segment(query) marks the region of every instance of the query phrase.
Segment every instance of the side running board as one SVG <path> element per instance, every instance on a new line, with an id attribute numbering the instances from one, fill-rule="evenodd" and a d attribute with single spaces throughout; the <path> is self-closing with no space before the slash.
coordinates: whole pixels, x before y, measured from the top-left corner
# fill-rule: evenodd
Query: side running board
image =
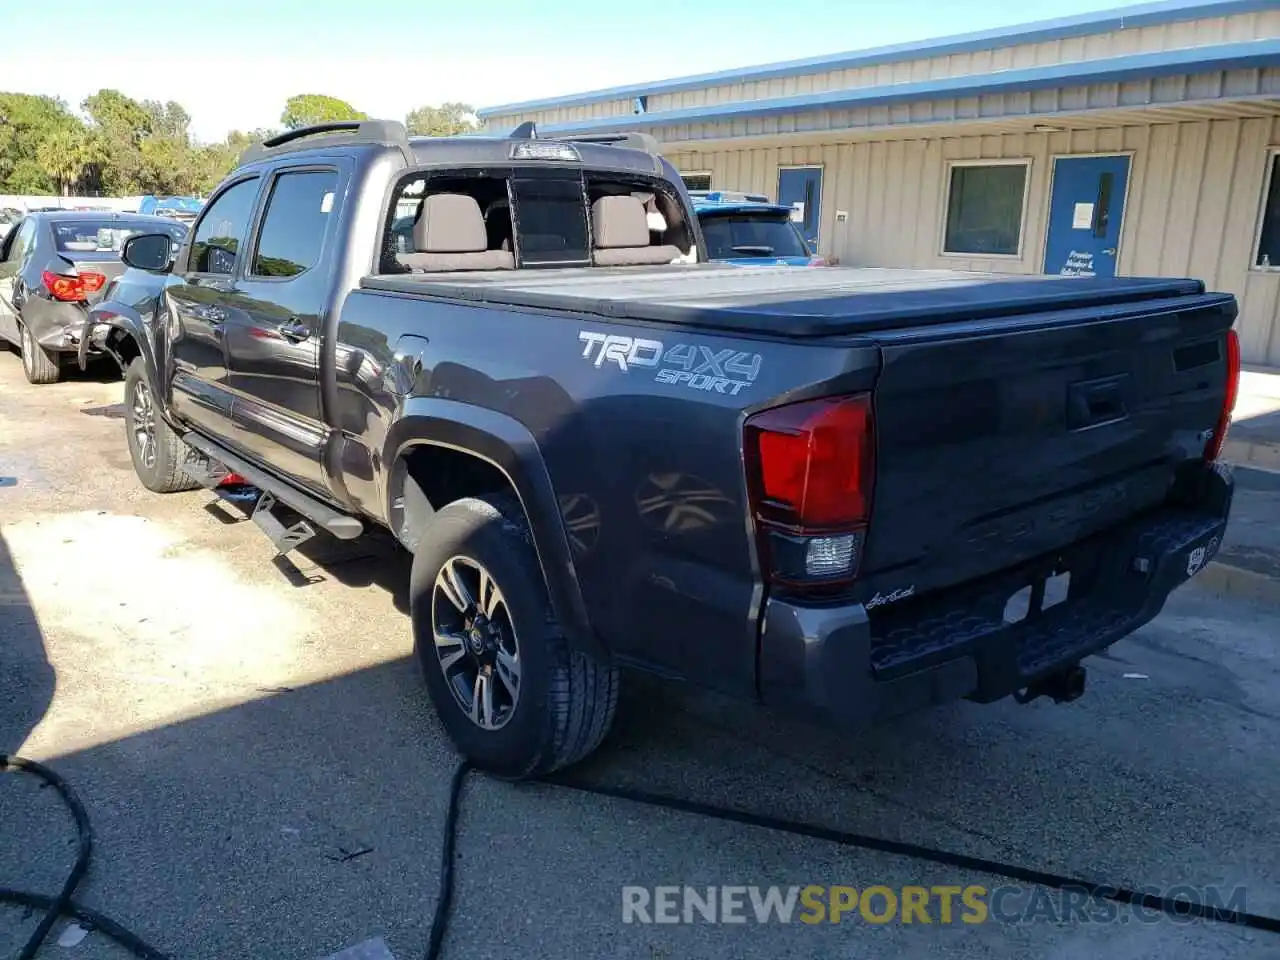
<path id="1" fill-rule="evenodd" d="M 362 535 L 364 527 L 360 520 L 337 510 L 279 480 L 217 443 L 195 432 L 187 432 L 181 439 L 191 448 L 222 464 L 263 492 L 253 512 L 253 519 L 273 541 L 282 554 L 314 535 L 298 523 L 286 528 L 271 512 L 277 503 L 291 509 L 338 539 L 352 540 Z"/>

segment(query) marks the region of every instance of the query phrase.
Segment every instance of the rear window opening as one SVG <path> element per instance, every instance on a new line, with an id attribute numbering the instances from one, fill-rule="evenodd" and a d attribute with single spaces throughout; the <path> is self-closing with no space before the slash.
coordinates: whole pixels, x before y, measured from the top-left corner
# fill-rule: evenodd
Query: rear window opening
<path id="1" fill-rule="evenodd" d="M 387 222 L 378 273 L 394 274 L 560 267 L 613 266 L 691 262 L 697 259 L 694 234 L 675 191 L 663 181 L 650 178 L 618 179 L 560 169 L 516 167 L 459 172 L 411 174 L 399 183 Z"/>
<path id="2" fill-rule="evenodd" d="M 168 224 L 160 223 L 145 226 L 114 221 L 85 221 L 53 222 L 51 226 L 56 250 L 61 254 L 98 253 L 120 254 L 126 240 L 137 234 L 160 232 L 167 232 L 177 241 L 182 240 L 182 231 L 173 229 Z"/>

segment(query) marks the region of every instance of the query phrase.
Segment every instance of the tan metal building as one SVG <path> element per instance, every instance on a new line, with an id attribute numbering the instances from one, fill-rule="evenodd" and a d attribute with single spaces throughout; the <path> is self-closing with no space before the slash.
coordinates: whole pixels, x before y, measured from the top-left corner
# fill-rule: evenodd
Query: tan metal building
<path id="1" fill-rule="evenodd" d="M 821 254 L 843 263 L 1024 272 L 1193 276 L 1238 296 L 1244 361 L 1280 365 L 1280 22 L 1280 0 L 1161 1 L 1124 9 L 930 41 L 488 108 L 479 112 L 488 130 L 501 133 L 532 119 L 542 134 L 643 130 L 655 136 L 691 187 L 763 192 L 789 207 Z"/>

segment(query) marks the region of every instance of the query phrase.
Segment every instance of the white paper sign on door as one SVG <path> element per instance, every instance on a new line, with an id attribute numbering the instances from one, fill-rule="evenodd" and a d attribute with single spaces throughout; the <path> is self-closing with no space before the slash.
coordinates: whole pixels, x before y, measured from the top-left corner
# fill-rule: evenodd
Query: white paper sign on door
<path id="1" fill-rule="evenodd" d="M 790 217 L 791 221 L 796 222 L 803 222 L 804 218 L 804 202 L 795 202 L 792 206 Z"/>
<path id="2" fill-rule="evenodd" d="M 1074 205 L 1073 218 L 1073 229 L 1089 229 L 1093 226 L 1094 203 L 1077 203 Z"/>

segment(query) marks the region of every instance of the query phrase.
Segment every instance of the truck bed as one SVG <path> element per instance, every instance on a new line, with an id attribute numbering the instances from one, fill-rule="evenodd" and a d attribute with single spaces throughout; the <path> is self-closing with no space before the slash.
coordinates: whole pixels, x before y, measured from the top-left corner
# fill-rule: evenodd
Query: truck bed
<path id="1" fill-rule="evenodd" d="M 913 326 L 1077 308 L 1091 308 L 1192 295 L 1204 292 L 1201 282 L 1185 279 L 1068 277 L 854 267 L 791 268 L 677 264 L 664 266 L 480 272 L 442 276 L 369 277 L 362 281 L 363 288 L 493 304 L 591 313 L 614 319 L 690 325 L 727 332 L 805 337 L 848 335 Z"/>

